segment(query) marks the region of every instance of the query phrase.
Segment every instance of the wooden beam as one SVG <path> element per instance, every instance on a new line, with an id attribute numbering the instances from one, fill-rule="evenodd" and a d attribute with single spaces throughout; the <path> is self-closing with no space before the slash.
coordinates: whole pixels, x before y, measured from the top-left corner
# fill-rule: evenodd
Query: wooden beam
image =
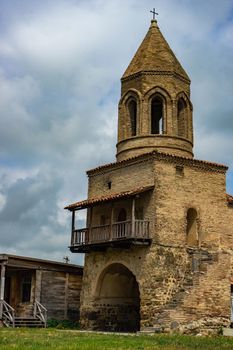
<path id="1" fill-rule="evenodd" d="M 113 208 L 114 210 L 113 206 L 113 202 L 111 202 L 111 206 L 110 221 L 110 240 L 112 240 L 113 236 L 113 216 L 114 212 Z"/>
<path id="2" fill-rule="evenodd" d="M 36 274 L 35 289 L 35 299 L 39 302 L 41 302 L 41 295 L 42 279 L 42 270 L 36 270 Z"/>
<path id="3" fill-rule="evenodd" d="M 71 232 L 71 245 L 73 245 L 74 241 L 74 236 L 73 238 L 75 227 L 75 211 L 72 211 L 72 217 Z"/>
<path id="4" fill-rule="evenodd" d="M 69 273 L 66 273 L 65 276 L 65 293 L 64 308 L 64 319 L 67 319 L 68 313 L 68 295 L 69 279 Z"/>
<path id="5" fill-rule="evenodd" d="M 89 243 L 91 239 L 92 222 L 93 216 L 93 207 L 90 207 L 90 219 L 89 224 L 88 235 L 87 239 Z"/>
<path id="6" fill-rule="evenodd" d="M 5 268 L 5 263 L 2 263 L 1 266 L 1 284 L 0 295 L 0 299 L 2 300 L 4 299 L 5 283 L 5 272 L 6 266 Z"/>
<path id="7" fill-rule="evenodd" d="M 1 279 L 0 296 L 0 300 L 4 300 L 5 283 L 5 263 L 2 263 L 1 266 Z M 1 302 L 0 307 L 0 319 L 2 319 L 3 313 L 3 305 Z"/>
<path id="8" fill-rule="evenodd" d="M 132 221 L 132 237 L 134 237 L 135 231 L 135 197 L 133 197 L 132 200 L 132 215 L 131 213 Z"/>

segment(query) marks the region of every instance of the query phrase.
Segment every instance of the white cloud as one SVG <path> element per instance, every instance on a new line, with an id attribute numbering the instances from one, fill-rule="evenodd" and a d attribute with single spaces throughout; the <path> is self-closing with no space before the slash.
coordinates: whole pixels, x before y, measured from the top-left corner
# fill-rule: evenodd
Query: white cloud
<path id="1" fill-rule="evenodd" d="M 6 196 L 4 196 L 1 192 L 0 195 L 0 211 L 4 208 L 6 201 Z"/>
<path id="2" fill-rule="evenodd" d="M 0 168 L 1 187 L 0 204 L 1 231 L 5 237 L 1 241 L 1 250 L 13 253 L 60 259 L 67 254 L 70 237 L 70 216 L 62 209 L 66 204 L 87 197 L 86 169 L 114 160 L 117 129 L 117 105 L 120 94 L 119 80 L 149 27 L 149 10 L 155 6 L 152 0 L 141 2 L 135 0 L 89 1 L 50 1 L 27 4 L 22 0 L 19 13 L 15 12 L 14 6 L 8 4 L 9 23 L 5 20 L 2 29 L 0 44 L 0 117 L 1 121 L 0 138 L 0 154 L 2 161 Z M 232 155 L 229 151 L 233 146 L 232 103 L 233 75 L 232 21 L 228 19 L 232 4 L 231 0 L 204 2 L 196 1 L 158 0 L 159 25 L 167 40 L 192 79 L 192 98 L 194 105 L 196 157 L 230 164 L 233 171 Z M 84 212 L 79 217 L 83 224 Z"/>

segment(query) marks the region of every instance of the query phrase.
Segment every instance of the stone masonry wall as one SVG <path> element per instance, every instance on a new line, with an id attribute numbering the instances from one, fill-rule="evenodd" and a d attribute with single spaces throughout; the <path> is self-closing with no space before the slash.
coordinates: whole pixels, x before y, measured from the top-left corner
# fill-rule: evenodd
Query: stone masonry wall
<path id="1" fill-rule="evenodd" d="M 231 222 L 233 217 L 233 209 L 226 204 L 225 181 L 225 173 L 221 170 L 217 171 L 207 170 L 200 166 L 191 166 L 160 159 L 154 159 L 154 164 L 147 162 L 139 164 L 139 171 L 136 163 L 123 169 L 108 170 L 108 175 L 113 181 L 113 186 L 118 191 L 137 187 L 145 183 L 155 183 L 155 188 L 148 203 L 147 214 L 152 223 L 151 230 L 153 241 L 150 247 L 135 247 L 127 250 L 110 248 L 104 252 L 94 252 L 86 254 L 81 301 L 81 323 L 86 328 L 99 327 L 90 316 L 95 309 L 96 288 L 100 274 L 109 265 L 116 262 L 124 265 L 135 275 L 140 291 L 140 307 L 141 329 L 150 327 L 163 331 L 199 332 L 208 329 L 213 329 L 216 333 L 222 325 L 230 324 L 230 281 L 232 266 L 232 240 L 233 234 Z M 186 239 L 187 211 L 191 207 L 198 212 L 198 227 L 199 245 L 194 247 L 187 246 Z M 106 172 L 90 178 L 90 192 L 93 196 L 100 195 L 103 186 L 103 191 L 107 191 L 104 187 L 106 179 Z"/>
<path id="2" fill-rule="evenodd" d="M 81 321 L 84 328 L 98 329 L 99 325 L 98 316 L 96 319 L 96 313 L 99 309 L 95 299 L 95 294 L 99 276 L 104 268 L 110 264 L 119 262 L 125 265 L 135 274 L 140 290 L 140 307 L 141 329 L 151 327 L 155 330 L 162 331 L 181 331 L 187 333 L 192 331 L 198 332 L 206 328 L 210 328 L 210 319 L 215 328 L 219 329 L 223 325 L 229 324 L 230 309 L 229 274 L 226 268 L 229 263 L 229 255 L 217 255 L 209 256 L 209 261 L 205 261 L 206 256 L 206 252 L 197 252 L 196 260 L 196 264 L 193 264 L 193 254 L 188 253 L 186 250 L 178 248 L 167 248 L 154 246 L 149 249 L 132 249 L 127 255 L 114 249 L 104 253 L 91 253 L 86 256 L 86 266 L 90 268 L 86 270 L 83 281 L 85 286 L 82 293 Z M 106 308 L 106 316 L 109 312 Z"/>

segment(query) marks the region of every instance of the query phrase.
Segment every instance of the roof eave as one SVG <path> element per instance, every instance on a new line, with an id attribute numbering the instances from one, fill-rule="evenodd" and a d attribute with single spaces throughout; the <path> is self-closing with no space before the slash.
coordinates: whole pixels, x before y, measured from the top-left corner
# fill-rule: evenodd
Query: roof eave
<path id="1" fill-rule="evenodd" d="M 93 207 L 100 204 L 106 203 L 123 199 L 126 199 L 137 195 L 143 193 L 147 192 L 153 189 L 155 185 L 147 185 L 149 186 L 142 187 L 140 188 L 118 193 L 113 193 L 107 196 L 105 196 L 94 198 L 87 199 L 83 201 L 77 202 L 69 205 L 64 208 L 70 211 L 75 211 L 88 208 Z"/>

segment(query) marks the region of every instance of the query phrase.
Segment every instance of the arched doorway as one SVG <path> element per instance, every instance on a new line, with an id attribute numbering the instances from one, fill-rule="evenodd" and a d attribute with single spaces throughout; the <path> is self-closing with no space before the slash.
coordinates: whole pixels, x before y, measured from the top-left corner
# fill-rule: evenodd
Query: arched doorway
<path id="1" fill-rule="evenodd" d="M 135 277 L 129 269 L 122 264 L 114 263 L 104 269 L 99 278 L 97 286 L 95 305 L 96 305 L 98 318 L 96 328 L 100 330 L 126 332 L 135 332 L 140 330 L 140 300 L 138 284 Z"/>

